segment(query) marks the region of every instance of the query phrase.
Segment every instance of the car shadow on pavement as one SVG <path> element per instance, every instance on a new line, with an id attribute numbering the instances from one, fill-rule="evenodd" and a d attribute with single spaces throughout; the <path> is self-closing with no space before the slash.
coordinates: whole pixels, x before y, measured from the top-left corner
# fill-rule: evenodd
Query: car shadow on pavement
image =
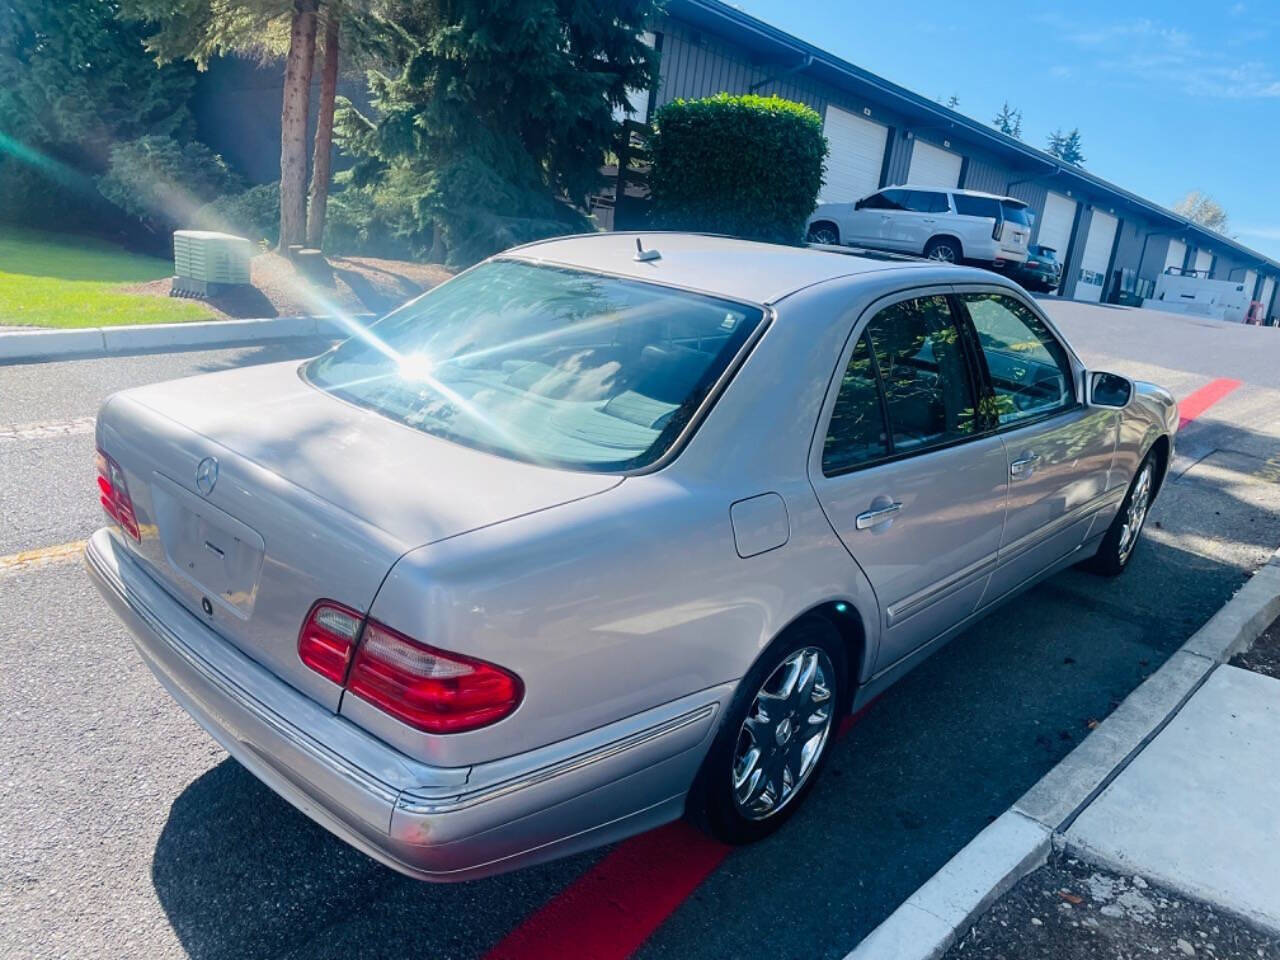
<path id="1" fill-rule="evenodd" d="M 152 864 L 152 880 L 159 902 L 186 952 L 197 960 L 243 960 L 248 957 L 297 958 L 341 957 L 470 958 L 483 955 L 505 933 L 595 861 L 600 853 L 584 854 L 498 877 L 455 884 L 430 884 L 402 876 L 337 839 L 272 792 L 237 762 L 229 757 L 193 781 L 174 802 L 157 843 Z"/>

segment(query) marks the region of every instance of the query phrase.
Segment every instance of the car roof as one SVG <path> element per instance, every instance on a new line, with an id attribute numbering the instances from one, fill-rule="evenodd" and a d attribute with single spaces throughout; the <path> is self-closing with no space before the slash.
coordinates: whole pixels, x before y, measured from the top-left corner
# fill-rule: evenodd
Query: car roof
<path id="1" fill-rule="evenodd" d="M 764 304 L 773 303 L 801 289 L 836 278 L 887 271 L 908 271 L 941 266 L 936 262 L 870 251 L 782 245 L 704 234 L 651 232 L 612 232 L 549 239 L 514 248 L 499 256 L 578 268 L 686 288 L 738 300 Z M 646 251 L 657 250 L 661 256 L 657 260 L 637 261 L 637 238 Z M 951 267 L 959 280 L 979 271 L 963 267 Z"/>
<path id="2" fill-rule="evenodd" d="M 878 193 L 891 189 L 900 189 L 932 192 L 939 193 L 949 193 L 958 195 L 989 198 L 1004 201 L 1011 201 L 1025 206 L 1025 201 L 1010 196 L 969 189 L 942 187 L 934 185 L 924 185 L 907 183 L 890 185 L 874 192 Z"/>

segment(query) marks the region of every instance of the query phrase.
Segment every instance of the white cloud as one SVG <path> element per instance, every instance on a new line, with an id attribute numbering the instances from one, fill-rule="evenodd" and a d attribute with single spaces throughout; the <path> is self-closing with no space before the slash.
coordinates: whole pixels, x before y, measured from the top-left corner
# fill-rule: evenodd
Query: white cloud
<path id="1" fill-rule="evenodd" d="M 1280 98 L 1280 77 L 1266 64 L 1256 60 L 1245 62 L 1221 49 L 1203 49 L 1189 32 L 1149 18 L 1141 18 L 1083 29 L 1073 29 L 1063 18 L 1053 17 L 1053 23 L 1065 40 L 1089 58 L 1091 68 L 1125 76 L 1140 83 L 1178 90 L 1187 95 L 1205 98 L 1230 99 L 1263 99 Z"/>

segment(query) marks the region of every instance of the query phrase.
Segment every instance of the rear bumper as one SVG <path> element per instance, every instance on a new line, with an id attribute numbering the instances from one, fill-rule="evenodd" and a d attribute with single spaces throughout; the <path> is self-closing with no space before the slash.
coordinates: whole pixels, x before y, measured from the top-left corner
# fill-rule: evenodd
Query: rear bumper
<path id="1" fill-rule="evenodd" d="M 725 684 L 528 753 L 467 767 L 435 768 L 412 759 L 301 694 L 231 645 L 174 599 L 134 561 L 107 528 L 91 537 L 84 556 L 91 580 L 130 631 L 141 656 L 173 698 L 236 759 L 282 797 L 336 835 L 396 870 L 421 879 L 455 881 L 497 873 L 607 843 L 676 818 L 733 687 Z"/>

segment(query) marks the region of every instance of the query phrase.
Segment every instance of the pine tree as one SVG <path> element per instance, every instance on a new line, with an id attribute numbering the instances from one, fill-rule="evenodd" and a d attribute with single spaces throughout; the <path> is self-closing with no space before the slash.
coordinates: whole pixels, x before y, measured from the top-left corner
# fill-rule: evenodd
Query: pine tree
<path id="1" fill-rule="evenodd" d="M 13 143 L 8 155 L 41 156 L 91 175 L 104 169 L 112 144 L 146 135 L 189 137 L 195 127 L 187 104 L 194 86 L 194 70 L 178 66 L 158 69 L 142 45 L 143 33 L 137 26 L 118 20 L 118 4 L 110 0 L 64 0 L 58 3 L 7 3 L 0 6 L 0 132 Z"/>
<path id="2" fill-rule="evenodd" d="M 342 148 L 360 159 L 353 173 L 357 183 L 419 183 L 416 206 L 423 231 L 437 226 L 452 263 L 467 264 L 519 241 L 589 228 L 583 210 L 588 194 L 601 183 L 600 168 L 618 130 L 612 110 L 627 103 L 627 89 L 646 89 L 656 82 L 654 53 L 640 37 L 657 8 L 657 0 L 605 0 L 590 5 L 570 0 L 405 0 L 388 13 L 401 26 L 383 69 L 369 73 L 376 115 L 367 118 L 348 103 L 341 106 L 336 128 Z"/>
<path id="3" fill-rule="evenodd" d="M 150 29 L 147 46 L 163 62 L 188 58 L 202 68 L 214 57 L 229 54 L 246 54 L 265 60 L 284 60 L 285 76 L 281 110 L 280 250 L 305 241 L 317 246 L 322 238 L 325 206 L 328 194 L 329 159 L 337 75 L 339 22 L 363 9 L 356 0 L 120 0 L 126 15 L 146 21 Z M 318 222 L 314 231 L 307 228 L 307 135 L 311 84 L 321 26 L 326 43 L 315 147 L 317 151 L 311 188 L 311 215 Z"/>
<path id="4" fill-rule="evenodd" d="M 1022 130 L 1022 115 L 1020 109 L 1012 108 L 1006 100 L 991 123 L 1002 133 L 1020 139 Z"/>
<path id="5" fill-rule="evenodd" d="M 1047 152 L 1067 163 L 1078 166 L 1082 166 L 1087 161 L 1082 151 L 1082 141 L 1079 129 L 1075 128 L 1064 134 L 1060 128 L 1049 134 Z"/>

